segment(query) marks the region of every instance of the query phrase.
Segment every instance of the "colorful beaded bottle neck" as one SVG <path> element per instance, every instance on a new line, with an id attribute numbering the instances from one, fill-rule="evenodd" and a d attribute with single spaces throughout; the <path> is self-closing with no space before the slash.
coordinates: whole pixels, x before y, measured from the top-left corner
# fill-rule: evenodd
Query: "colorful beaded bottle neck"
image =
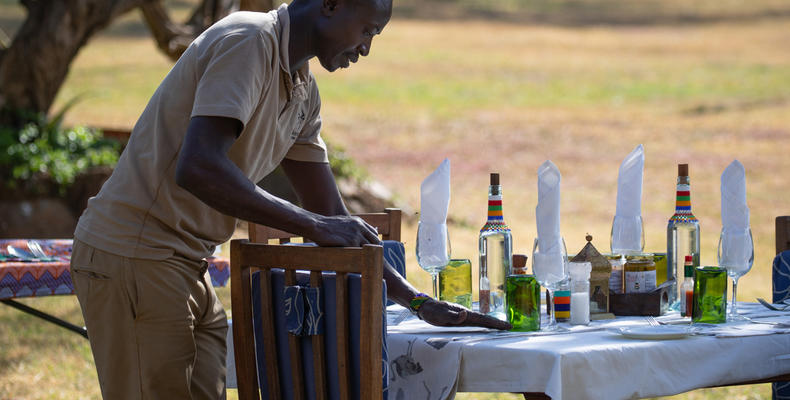
<path id="1" fill-rule="evenodd" d="M 499 184 L 499 174 L 493 173 L 491 175 L 491 182 L 489 188 L 487 221 L 481 229 L 481 232 L 502 231 L 510 231 L 510 230 L 503 217 L 502 198 L 501 186 Z"/>
<path id="2" fill-rule="evenodd" d="M 679 164 L 678 169 L 678 175 L 676 197 L 676 207 L 674 215 L 670 218 L 670 222 L 693 222 L 698 220 L 693 214 L 691 209 L 690 190 L 690 183 L 687 164 Z"/>

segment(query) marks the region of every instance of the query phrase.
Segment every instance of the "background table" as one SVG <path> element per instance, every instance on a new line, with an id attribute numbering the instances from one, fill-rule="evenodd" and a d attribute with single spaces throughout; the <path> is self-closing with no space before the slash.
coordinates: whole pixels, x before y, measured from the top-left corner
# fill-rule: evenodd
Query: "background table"
<path id="1" fill-rule="evenodd" d="M 75 293 L 69 270 L 69 264 L 72 248 L 72 239 L 0 239 L 0 254 L 5 260 L 0 262 L 0 302 L 53 323 L 87 337 L 84 327 L 79 327 L 36 309 L 13 300 L 14 298 L 51 296 L 56 295 L 70 295 Z M 206 259 L 211 280 L 214 286 L 225 286 L 229 278 L 229 261 L 223 258 L 211 257 Z M 10 256 L 8 249 L 9 245 L 28 253 L 33 253 L 28 246 L 29 241 L 37 243 L 43 252 L 50 258 L 45 261 L 26 259 L 8 261 Z"/>
<path id="2" fill-rule="evenodd" d="M 766 382 L 782 375 L 787 379 L 790 375 L 790 326 L 779 330 L 785 333 L 773 333 L 774 326 L 751 324 L 742 326 L 726 324 L 703 332 L 720 336 L 695 335 L 673 340 L 648 340 L 630 339 L 610 331 L 618 327 L 648 325 L 643 317 L 625 317 L 607 321 L 594 321 L 589 327 L 571 327 L 571 332 L 542 336 L 526 333 L 514 333 L 510 336 L 491 337 L 497 333 L 482 334 L 461 330 L 446 332 L 427 326 L 422 327 L 432 333 L 418 334 L 420 321 L 413 328 L 389 326 L 387 339 L 391 373 L 390 395 L 397 399 L 401 392 L 407 397 L 439 399 L 452 392 L 507 392 L 545 394 L 554 399 L 622 399 L 673 395 L 698 388 L 736 384 Z M 780 316 L 761 320 L 780 320 L 790 323 L 790 313 L 771 313 L 755 303 L 740 303 L 741 311 L 763 316 L 774 315 Z"/>

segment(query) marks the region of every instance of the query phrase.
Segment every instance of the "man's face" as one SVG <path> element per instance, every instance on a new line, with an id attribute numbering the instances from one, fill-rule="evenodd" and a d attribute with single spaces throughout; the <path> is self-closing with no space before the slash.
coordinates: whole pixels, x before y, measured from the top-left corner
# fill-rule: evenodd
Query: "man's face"
<path id="1" fill-rule="evenodd" d="M 355 63 L 360 56 L 367 56 L 370 50 L 373 37 L 381 31 L 387 23 L 391 15 L 391 0 L 378 1 L 372 0 L 355 1 L 351 0 L 338 0 L 334 9 L 324 9 L 326 18 L 318 29 L 317 57 L 322 66 L 330 72 L 340 68 L 347 68 L 351 63 Z"/>

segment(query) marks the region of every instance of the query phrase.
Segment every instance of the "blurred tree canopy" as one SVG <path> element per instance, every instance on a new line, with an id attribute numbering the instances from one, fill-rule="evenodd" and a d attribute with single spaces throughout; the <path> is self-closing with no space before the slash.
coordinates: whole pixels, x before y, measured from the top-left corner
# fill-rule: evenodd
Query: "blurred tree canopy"
<path id="1" fill-rule="evenodd" d="M 27 10 L 27 17 L 8 46 L 0 42 L 0 126 L 20 128 L 30 122 L 28 116 L 47 114 L 68 73 L 71 64 L 79 51 L 93 35 L 105 28 L 118 17 L 135 9 L 140 9 L 159 49 L 175 61 L 195 37 L 212 24 L 233 11 L 240 10 L 267 11 L 273 8 L 273 0 L 199 0 L 187 21 L 178 23 L 170 19 L 164 0 L 60 0 L 56 1 L 20 0 L 20 4 Z"/>

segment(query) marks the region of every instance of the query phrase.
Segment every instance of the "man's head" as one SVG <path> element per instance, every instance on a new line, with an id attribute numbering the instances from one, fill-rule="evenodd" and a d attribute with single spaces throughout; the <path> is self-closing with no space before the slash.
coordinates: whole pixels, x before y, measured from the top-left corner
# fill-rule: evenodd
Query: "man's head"
<path id="1" fill-rule="evenodd" d="M 318 0 L 320 4 L 320 15 L 315 27 L 314 49 L 315 55 L 323 67 L 329 71 L 347 67 L 358 60 L 359 56 L 365 56 L 369 53 L 373 37 L 380 33 L 389 20 L 392 12 L 392 0 Z"/>

